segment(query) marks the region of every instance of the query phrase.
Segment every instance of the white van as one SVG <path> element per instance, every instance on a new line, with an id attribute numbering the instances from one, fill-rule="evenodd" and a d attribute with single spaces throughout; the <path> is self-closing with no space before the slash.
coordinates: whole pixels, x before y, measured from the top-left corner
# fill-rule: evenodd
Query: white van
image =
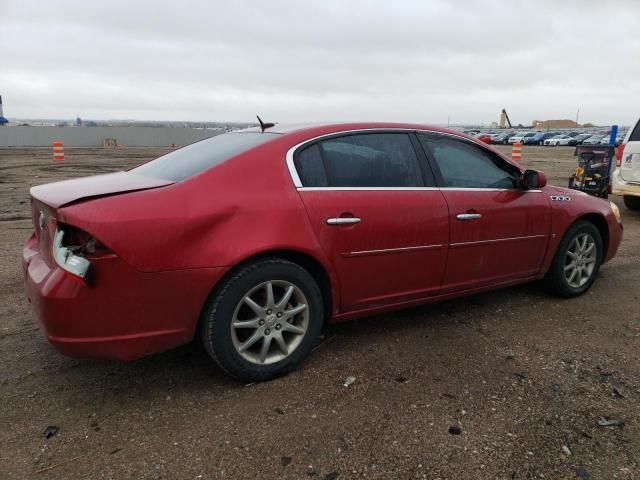
<path id="1" fill-rule="evenodd" d="M 632 210 L 640 210 L 640 119 L 634 127 L 630 129 L 621 145 L 619 146 L 616 157 L 616 167 L 612 176 L 612 194 L 623 195 L 625 205 Z"/>

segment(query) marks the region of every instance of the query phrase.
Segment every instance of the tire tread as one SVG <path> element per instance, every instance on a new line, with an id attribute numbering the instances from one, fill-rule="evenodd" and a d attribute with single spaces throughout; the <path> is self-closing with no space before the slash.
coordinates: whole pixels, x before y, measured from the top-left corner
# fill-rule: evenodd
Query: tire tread
<path id="1" fill-rule="evenodd" d="M 625 206 L 630 210 L 640 210 L 640 196 L 624 195 L 623 198 Z"/>
<path id="2" fill-rule="evenodd" d="M 548 291 L 557 296 L 565 298 L 572 298 L 583 294 L 591 287 L 597 275 L 602 259 L 602 238 L 597 228 L 593 223 L 583 220 L 579 220 L 569 227 L 558 246 L 556 253 L 548 271 L 542 282 Z M 586 229 L 592 235 L 596 243 L 597 253 L 596 265 L 591 279 L 580 289 L 576 289 L 568 285 L 565 278 L 564 269 L 564 261 L 567 249 L 569 244 L 580 231 Z"/>
<path id="3" fill-rule="evenodd" d="M 229 290 L 255 272 L 268 267 L 283 267 L 296 269 L 300 274 L 308 276 L 312 280 L 315 291 L 311 293 L 317 298 L 313 298 L 317 305 L 322 306 L 322 295 L 317 284 L 309 272 L 299 265 L 290 261 L 275 257 L 260 260 L 240 268 L 223 281 L 220 286 L 212 292 L 204 307 L 201 320 L 200 333 L 201 340 L 208 354 L 223 371 L 230 376 L 239 380 L 262 381 L 289 373 L 297 368 L 298 364 L 302 361 L 305 355 L 294 361 L 290 361 L 282 367 L 278 369 L 276 373 L 271 372 L 257 373 L 255 369 L 250 370 L 238 362 L 232 362 L 236 365 L 231 365 L 232 359 L 223 357 L 216 346 L 217 340 L 214 330 L 220 309 Z M 309 332 L 316 337 L 320 330 L 316 327 L 316 332 Z M 312 329 L 313 319 L 311 319 L 309 328 Z"/>

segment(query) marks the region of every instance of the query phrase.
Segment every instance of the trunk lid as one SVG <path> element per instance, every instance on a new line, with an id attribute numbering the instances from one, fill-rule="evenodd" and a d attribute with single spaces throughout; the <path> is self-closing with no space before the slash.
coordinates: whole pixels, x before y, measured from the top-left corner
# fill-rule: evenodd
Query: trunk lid
<path id="1" fill-rule="evenodd" d="M 90 198 L 123 193 L 167 186 L 175 182 L 172 181 L 142 176 L 127 172 L 117 172 L 106 174 L 68 180 L 32 187 L 30 192 L 32 197 L 42 203 L 56 209 L 74 202 Z"/>

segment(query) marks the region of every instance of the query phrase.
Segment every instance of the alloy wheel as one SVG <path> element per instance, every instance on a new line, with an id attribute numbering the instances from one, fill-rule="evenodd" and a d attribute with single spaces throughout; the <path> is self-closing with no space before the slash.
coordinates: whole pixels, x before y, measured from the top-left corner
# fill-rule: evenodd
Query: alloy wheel
<path id="1" fill-rule="evenodd" d="M 568 247 L 564 264 L 564 272 L 568 285 L 574 288 L 581 288 L 588 282 L 593 274 L 596 265 L 597 257 L 597 252 L 595 240 L 589 233 L 581 233 L 575 237 Z"/>
<path id="2" fill-rule="evenodd" d="M 282 280 L 272 280 L 257 285 L 244 295 L 235 309 L 231 324 L 231 334 L 234 347 L 239 355 L 244 359 L 252 363 L 260 365 L 272 364 L 280 361 L 292 354 L 304 339 L 309 323 L 309 313 L 308 302 L 302 290 L 293 283 Z"/>

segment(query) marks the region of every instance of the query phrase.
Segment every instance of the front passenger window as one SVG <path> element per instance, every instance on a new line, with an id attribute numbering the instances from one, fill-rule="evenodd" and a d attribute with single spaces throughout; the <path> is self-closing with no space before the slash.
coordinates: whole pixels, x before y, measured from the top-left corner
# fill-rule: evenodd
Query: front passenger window
<path id="1" fill-rule="evenodd" d="M 518 188 L 520 172 L 514 167 L 496 156 L 469 142 L 445 136 L 429 135 L 418 135 L 420 141 L 424 148 L 430 151 L 441 174 L 445 187 L 462 188 L 488 188 L 511 189 Z"/>

